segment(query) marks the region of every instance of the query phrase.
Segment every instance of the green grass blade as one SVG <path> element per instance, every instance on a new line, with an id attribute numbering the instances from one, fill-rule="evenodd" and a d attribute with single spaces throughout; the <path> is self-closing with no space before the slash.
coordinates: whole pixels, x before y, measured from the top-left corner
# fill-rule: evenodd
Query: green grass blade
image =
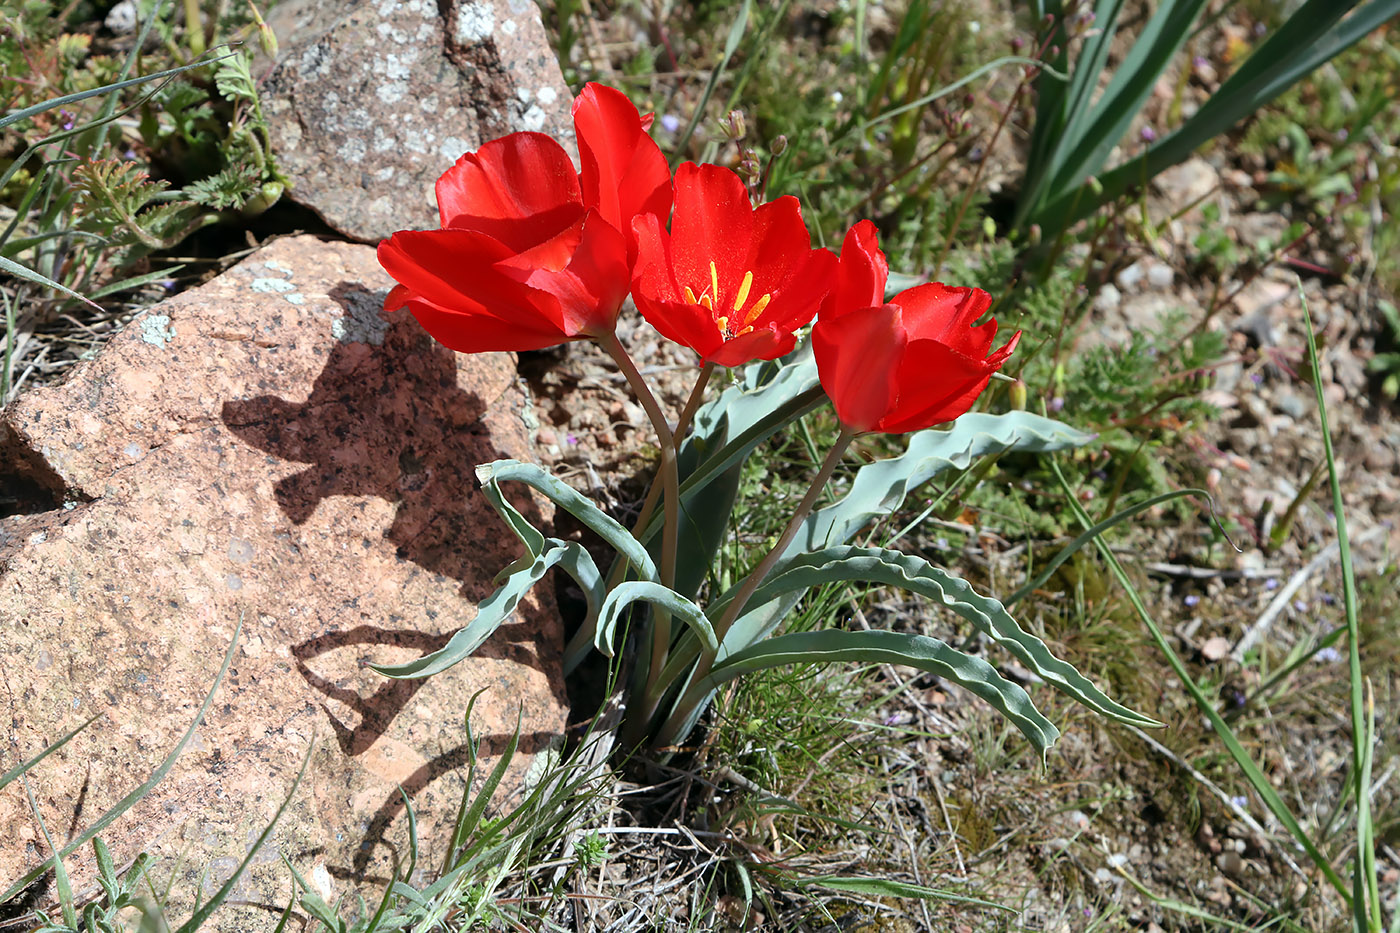
<path id="1" fill-rule="evenodd" d="M 94 97 L 119 91 L 129 87 L 172 76 L 220 61 L 239 53 L 233 50 L 218 56 L 198 61 L 187 65 L 117 82 L 90 90 L 75 93 L 52 99 L 0 116 L 0 129 L 19 121 L 52 109 Z"/>
<path id="2" fill-rule="evenodd" d="M 1199 495 L 1210 501 L 1209 492 L 1196 488 L 1187 488 L 1166 493 L 1125 509 L 1089 528 L 1074 539 L 1051 560 L 1039 574 L 1002 601 L 1005 605 L 1010 606 L 1023 599 L 1046 582 L 1062 564 L 1085 545 L 1109 529 L 1140 513 L 1177 498 L 1194 495 Z"/>
<path id="3" fill-rule="evenodd" d="M 1374 717 L 1367 714 L 1364 691 L 1366 686 L 1361 669 L 1357 590 L 1345 514 L 1345 506 L 1336 469 L 1314 331 L 1302 283 L 1298 279 L 1297 288 L 1304 315 L 1312 380 L 1314 386 L 1329 481 L 1342 576 L 1348 649 L 1349 679 L 1353 752 L 1352 773 L 1355 784 L 1357 845 L 1353 881 L 1354 902 L 1352 906 L 1358 929 L 1378 933 L 1382 928 L 1381 906 L 1375 862 L 1375 851 L 1370 804 L 1370 779 L 1374 746 Z"/>
<path id="4" fill-rule="evenodd" d="M 165 777 L 194 735 L 209 707 L 235 655 L 242 623 L 240 618 L 221 667 L 197 714 L 177 745 L 144 783 L 129 793 L 65 846 L 56 858 L 65 857 L 90 840 L 138 802 Z M 25 874 L 0 896 L 0 904 L 8 901 L 51 868 L 55 858 L 51 857 Z"/>
<path id="5" fill-rule="evenodd" d="M 1262 801 L 1302 847 L 1317 868 L 1350 906 L 1351 896 L 1345 882 L 1301 826 L 1196 682 L 1151 616 L 1115 554 L 1100 537 L 1095 539 L 1096 546 L 1139 617 L 1180 681 L 1186 688 L 1197 706 L 1210 722 L 1218 737 Z M 1092 527 L 1093 521 L 1083 509 L 1056 462 L 1052 458 L 1049 463 L 1066 494 L 1067 502 L 1084 528 Z"/>
<path id="6" fill-rule="evenodd" d="M 752 6 L 752 0 L 743 0 L 742 5 L 730 28 L 721 58 L 712 71 L 706 85 L 687 125 L 675 146 L 674 153 L 670 161 L 670 167 L 674 171 L 684 151 L 705 113 L 706 108 L 729 62 L 742 40 L 747 28 Z"/>
<path id="7" fill-rule="evenodd" d="M 1342 52 L 1400 12 L 1400 0 L 1368 0 L 1343 21 L 1346 11 L 1357 5 L 1354 0 L 1307 0 L 1280 29 L 1270 36 L 1189 120 L 1162 138 L 1141 157 L 1101 175 L 1097 191 L 1083 185 L 1067 191 L 1045 206 L 1044 215 L 1062 214 L 1057 224 L 1067 225 L 1090 214 L 1103 205 L 1117 199 L 1139 183 L 1186 159 L 1197 148 L 1252 114 L 1317 67 Z"/>
<path id="8" fill-rule="evenodd" d="M 77 930 L 78 924 L 71 885 L 61 855 L 52 858 L 57 895 L 66 926 L 71 930 Z M 28 800 L 50 852 L 57 852 L 51 836 L 29 785 L 28 778 L 24 776 L 23 781 Z"/>
<path id="9" fill-rule="evenodd" d="M 150 283 L 171 277 L 183 269 L 183 264 L 134 276 L 107 285 L 93 291 L 89 297 L 95 299 L 126 290 L 137 288 Z"/>
<path id="10" fill-rule="evenodd" d="M 5 272 L 15 277 L 65 294 L 90 306 L 99 311 L 103 309 L 90 299 L 67 287 L 43 275 L 0 255 L 0 272 Z"/>
<path id="11" fill-rule="evenodd" d="M 883 878 L 826 875 L 790 879 L 798 888 L 819 887 L 838 892 L 860 894 L 868 896 L 925 899 L 982 907 L 1016 913 L 1015 909 L 994 902 L 929 887 Z"/>
<path id="12" fill-rule="evenodd" d="M 58 750 L 102 715 L 99 712 L 48 746 L 42 751 L 33 757 L 15 766 L 0 776 L 0 790 L 30 770 L 50 754 Z"/>
<path id="13" fill-rule="evenodd" d="M 250 863 L 268 839 L 294 798 L 314 753 L 316 745 L 314 735 L 299 771 L 281 804 L 271 820 L 251 846 L 236 870 L 210 899 L 204 904 L 183 924 L 179 927 L 176 933 L 194 933 L 230 895 Z"/>

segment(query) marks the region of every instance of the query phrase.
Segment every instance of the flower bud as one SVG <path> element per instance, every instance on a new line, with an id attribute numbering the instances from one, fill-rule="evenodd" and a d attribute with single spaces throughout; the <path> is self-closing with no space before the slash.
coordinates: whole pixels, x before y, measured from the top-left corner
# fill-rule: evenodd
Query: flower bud
<path id="1" fill-rule="evenodd" d="M 771 140 L 769 147 L 770 153 L 773 157 L 779 156 L 787 149 L 788 140 L 785 135 L 780 135 Z"/>
<path id="2" fill-rule="evenodd" d="M 276 36 L 270 26 L 264 21 L 252 0 L 247 0 L 257 29 L 259 42 L 264 53 L 274 60 L 277 56 L 279 48 Z"/>
<path id="3" fill-rule="evenodd" d="M 1022 411 L 1026 410 L 1027 400 L 1027 387 L 1025 382 L 1018 378 L 1013 381 L 1010 387 L 1009 392 L 1010 404 L 1013 410 Z"/>
<path id="4" fill-rule="evenodd" d="M 745 137 L 746 131 L 745 119 L 742 111 L 736 109 L 729 112 L 725 119 L 721 123 L 721 128 L 724 135 L 731 140 L 737 141 Z"/>

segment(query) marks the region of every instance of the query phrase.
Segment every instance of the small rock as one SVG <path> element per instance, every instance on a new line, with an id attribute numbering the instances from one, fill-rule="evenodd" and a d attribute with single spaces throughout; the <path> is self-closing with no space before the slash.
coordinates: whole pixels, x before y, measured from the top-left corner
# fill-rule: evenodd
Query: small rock
<path id="1" fill-rule="evenodd" d="M 1131 264 L 1118 272 L 1114 279 L 1118 288 L 1124 292 L 1134 291 L 1145 276 L 1145 272 L 1140 261 Z"/>
<path id="2" fill-rule="evenodd" d="M 1105 283 L 1101 287 L 1093 302 L 1094 308 L 1101 312 L 1111 311 L 1119 307 L 1122 296 L 1117 287 L 1110 283 Z"/>
<path id="3" fill-rule="evenodd" d="M 1305 401 L 1296 393 L 1289 391 L 1285 391 L 1278 394 L 1274 400 L 1275 409 L 1296 420 L 1301 420 L 1307 416 L 1309 407 Z"/>
<path id="4" fill-rule="evenodd" d="M 1221 636 L 1214 636 L 1207 640 L 1201 647 L 1201 654 L 1207 661 L 1216 662 L 1226 657 L 1230 653 L 1231 644 L 1227 639 Z"/>
<path id="5" fill-rule="evenodd" d="M 1173 270 L 1165 264 L 1154 264 L 1147 271 L 1147 281 L 1152 288 L 1165 289 L 1171 286 L 1174 276 Z"/>
<path id="6" fill-rule="evenodd" d="M 103 22 L 104 26 L 114 34 L 120 36 L 127 35 L 135 31 L 138 21 L 138 10 L 134 0 L 121 0 L 108 11 Z"/>

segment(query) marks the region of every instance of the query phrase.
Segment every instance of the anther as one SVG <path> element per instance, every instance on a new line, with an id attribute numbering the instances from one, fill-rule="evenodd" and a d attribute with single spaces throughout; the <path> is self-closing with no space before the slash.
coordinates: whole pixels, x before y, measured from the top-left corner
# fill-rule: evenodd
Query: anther
<path id="1" fill-rule="evenodd" d="M 741 311 L 749 295 L 753 280 L 753 273 L 750 271 L 745 273 L 744 277 L 740 286 L 733 305 L 733 310 L 736 312 Z"/>

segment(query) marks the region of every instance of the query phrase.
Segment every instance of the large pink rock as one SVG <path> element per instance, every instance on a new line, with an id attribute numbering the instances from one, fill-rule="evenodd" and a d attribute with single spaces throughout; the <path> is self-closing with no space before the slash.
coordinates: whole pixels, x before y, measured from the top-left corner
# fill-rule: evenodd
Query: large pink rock
<path id="1" fill-rule="evenodd" d="M 240 899 L 281 906 L 290 893 L 284 855 L 330 899 L 386 875 L 407 842 L 400 786 L 412 801 L 424 849 L 439 856 L 462 791 L 467 751 L 462 715 L 478 690 L 473 724 L 489 767 L 521 715 L 521 756 L 506 790 L 516 790 L 531 754 L 558 738 L 565 722 L 558 620 L 548 597 L 530 603 L 470 660 L 428 681 L 390 682 L 365 665 L 416 658 L 471 619 L 492 578 L 519 550 L 472 482 L 474 465 L 501 457 L 529 458 L 528 405 L 508 355 L 458 356 L 435 344 L 406 313 L 382 319 L 379 308 L 388 284 L 370 248 L 300 237 L 275 242 L 209 284 L 158 305 L 138 318 L 63 385 L 24 394 L 0 423 L 0 466 L 17 488 L 48 490 L 51 507 L 0 519 L 0 719 L 6 724 L 0 772 L 96 713 L 98 721 L 30 774 L 47 826 L 57 838 L 77 833 L 151 773 L 192 721 L 241 619 L 237 655 L 195 740 L 161 786 L 103 834 L 119 864 L 141 850 L 181 860 L 176 905 L 226 879 L 281 803 L 314 737 L 318 746 L 295 802 L 239 890 Z M 48 853 L 18 782 L 0 793 L 0 886 L 7 887 Z M 221 911 L 215 928 L 247 930 L 274 926 L 276 914 L 234 907 Z M 91 881 L 89 846 L 67 862 L 80 886 Z"/>

